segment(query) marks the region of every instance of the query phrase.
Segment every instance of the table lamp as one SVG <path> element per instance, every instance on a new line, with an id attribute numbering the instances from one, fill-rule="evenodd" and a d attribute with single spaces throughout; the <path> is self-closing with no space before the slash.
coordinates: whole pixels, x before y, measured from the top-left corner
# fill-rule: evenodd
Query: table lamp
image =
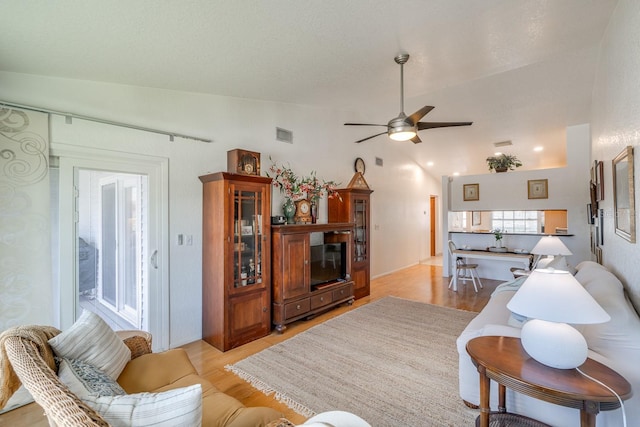
<path id="1" fill-rule="evenodd" d="M 588 353 L 586 341 L 580 332 L 568 324 L 595 324 L 609 321 L 610 317 L 574 277 L 570 272 L 551 269 L 537 269 L 531 273 L 507 305 L 510 311 L 529 318 L 522 328 L 521 335 L 522 346 L 531 357 L 542 364 L 559 369 L 572 369 L 584 364 Z"/>
<path id="2" fill-rule="evenodd" d="M 534 247 L 531 251 L 531 253 L 538 256 L 534 264 L 534 268 L 537 266 L 543 256 L 567 256 L 572 255 L 572 253 L 557 236 L 548 235 L 541 238 Z"/>

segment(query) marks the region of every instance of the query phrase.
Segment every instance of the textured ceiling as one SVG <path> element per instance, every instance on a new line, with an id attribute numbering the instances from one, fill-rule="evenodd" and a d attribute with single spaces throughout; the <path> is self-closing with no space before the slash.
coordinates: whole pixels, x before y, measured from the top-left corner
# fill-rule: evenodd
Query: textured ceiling
<path id="1" fill-rule="evenodd" d="M 211 0 L 85 0 L 3 0 L 0 4 L 0 70 L 23 73 L 126 84 L 353 110 L 363 115 L 352 120 L 385 123 L 399 111 L 399 68 L 392 60 L 398 52 L 408 52 L 412 56 L 405 68 L 405 109 L 408 115 L 425 104 L 437 106 L 425 119 L 434 121 L 473 120 L 473 127 L 430 130 L 420 134 L 425 143 L 417 147 L 406 145 L 420 162 L 435 161 L 433 175 L 484 172 L 484 159 L 492 142 L 510 140 L 528 168 L 552 167 L 564 162 L 564 131 L 567 125 L 588 122 L 592 87 L 599 42 L 617 1 L 613 0 L 348 0 L 243 0 L 233 1 Z M 377 128 L 348 130 L 355 140 L 374 133 Z M 546 145 L 543 154 L 529 154 L 535 144 Z M 460 166 L 449 160 L 454 149 Z M 384 136 L 370 142 L 391 143 Z"/>

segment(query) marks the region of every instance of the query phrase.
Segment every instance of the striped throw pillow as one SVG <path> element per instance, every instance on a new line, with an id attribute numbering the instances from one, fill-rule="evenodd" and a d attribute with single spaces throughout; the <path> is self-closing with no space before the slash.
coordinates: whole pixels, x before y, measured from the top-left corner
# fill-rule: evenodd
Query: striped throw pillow
<path id="1" fill-rule="evenodd" d="M 200 384 L 190 386 L 158 393 L 141 393 L 118 396 L 104 396 L 100 397 L 92 395 L 83 398 L 82 400 L 94 409 L 112 426 L 143 427 L 151 426 L 158 427 L 191 426 L 200 426 L 202 419 L 202 389 Z"/>
<path id="2" fill-rule="evenodd" d="M 108 325 L 96 314 L 85 309 L 80 317 L 68 330 L 64 331 L 48 341 L 55 355 L 61 358 L 81 360 L 94 366 L 103 371 L 113 379 L 116 380 L 126 365 L 131 359 L 131 353 L 129 349 Z"/>

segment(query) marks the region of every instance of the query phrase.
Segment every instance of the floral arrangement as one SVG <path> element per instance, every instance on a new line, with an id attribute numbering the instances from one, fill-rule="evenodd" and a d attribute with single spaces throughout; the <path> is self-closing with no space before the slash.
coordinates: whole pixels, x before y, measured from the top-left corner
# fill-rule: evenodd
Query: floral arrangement
<path id="1" fill-rule="evenodd" d="M 286 198 L 296 201 L 306 198 L 315 203 L 325 194 L 330 198 L 336 198 L 342 200 L 336 189 L 339 184 L 332 181 L 327 181 L 321 180 L 316 176 L 316 172 L 312 171 L 309 176 L 297 176 L 290 167 L 278 166 L 273 162 L 266 175 L 272 179 L 273 186 L 279 189 L 284 193 Z"/>
<path id="2" fill-rule="evenodd" d="M 494 235 L 496 241 L 500 241 L 503 237 L 504 230 L 502 230 L 498 228 L 495 229 L 491 231 Z"/>

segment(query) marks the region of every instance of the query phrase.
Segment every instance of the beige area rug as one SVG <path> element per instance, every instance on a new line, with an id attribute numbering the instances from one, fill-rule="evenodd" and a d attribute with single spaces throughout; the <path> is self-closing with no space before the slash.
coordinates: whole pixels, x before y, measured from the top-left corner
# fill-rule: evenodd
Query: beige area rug
<path id="1" fill-rule="evenodd" d="M 476 313 L 458 310 L 391 297 L 386 297 L 329 320 L 226 368 L 267 394 L 275 393 L 275 397 L 305 417 L 329 410 L 343 410 L 357 414 L 375 427 L 382 426 L 471 426 L 479 412 L 466 408 L 458 394 L 458 359 L 455 340 Z"/>

